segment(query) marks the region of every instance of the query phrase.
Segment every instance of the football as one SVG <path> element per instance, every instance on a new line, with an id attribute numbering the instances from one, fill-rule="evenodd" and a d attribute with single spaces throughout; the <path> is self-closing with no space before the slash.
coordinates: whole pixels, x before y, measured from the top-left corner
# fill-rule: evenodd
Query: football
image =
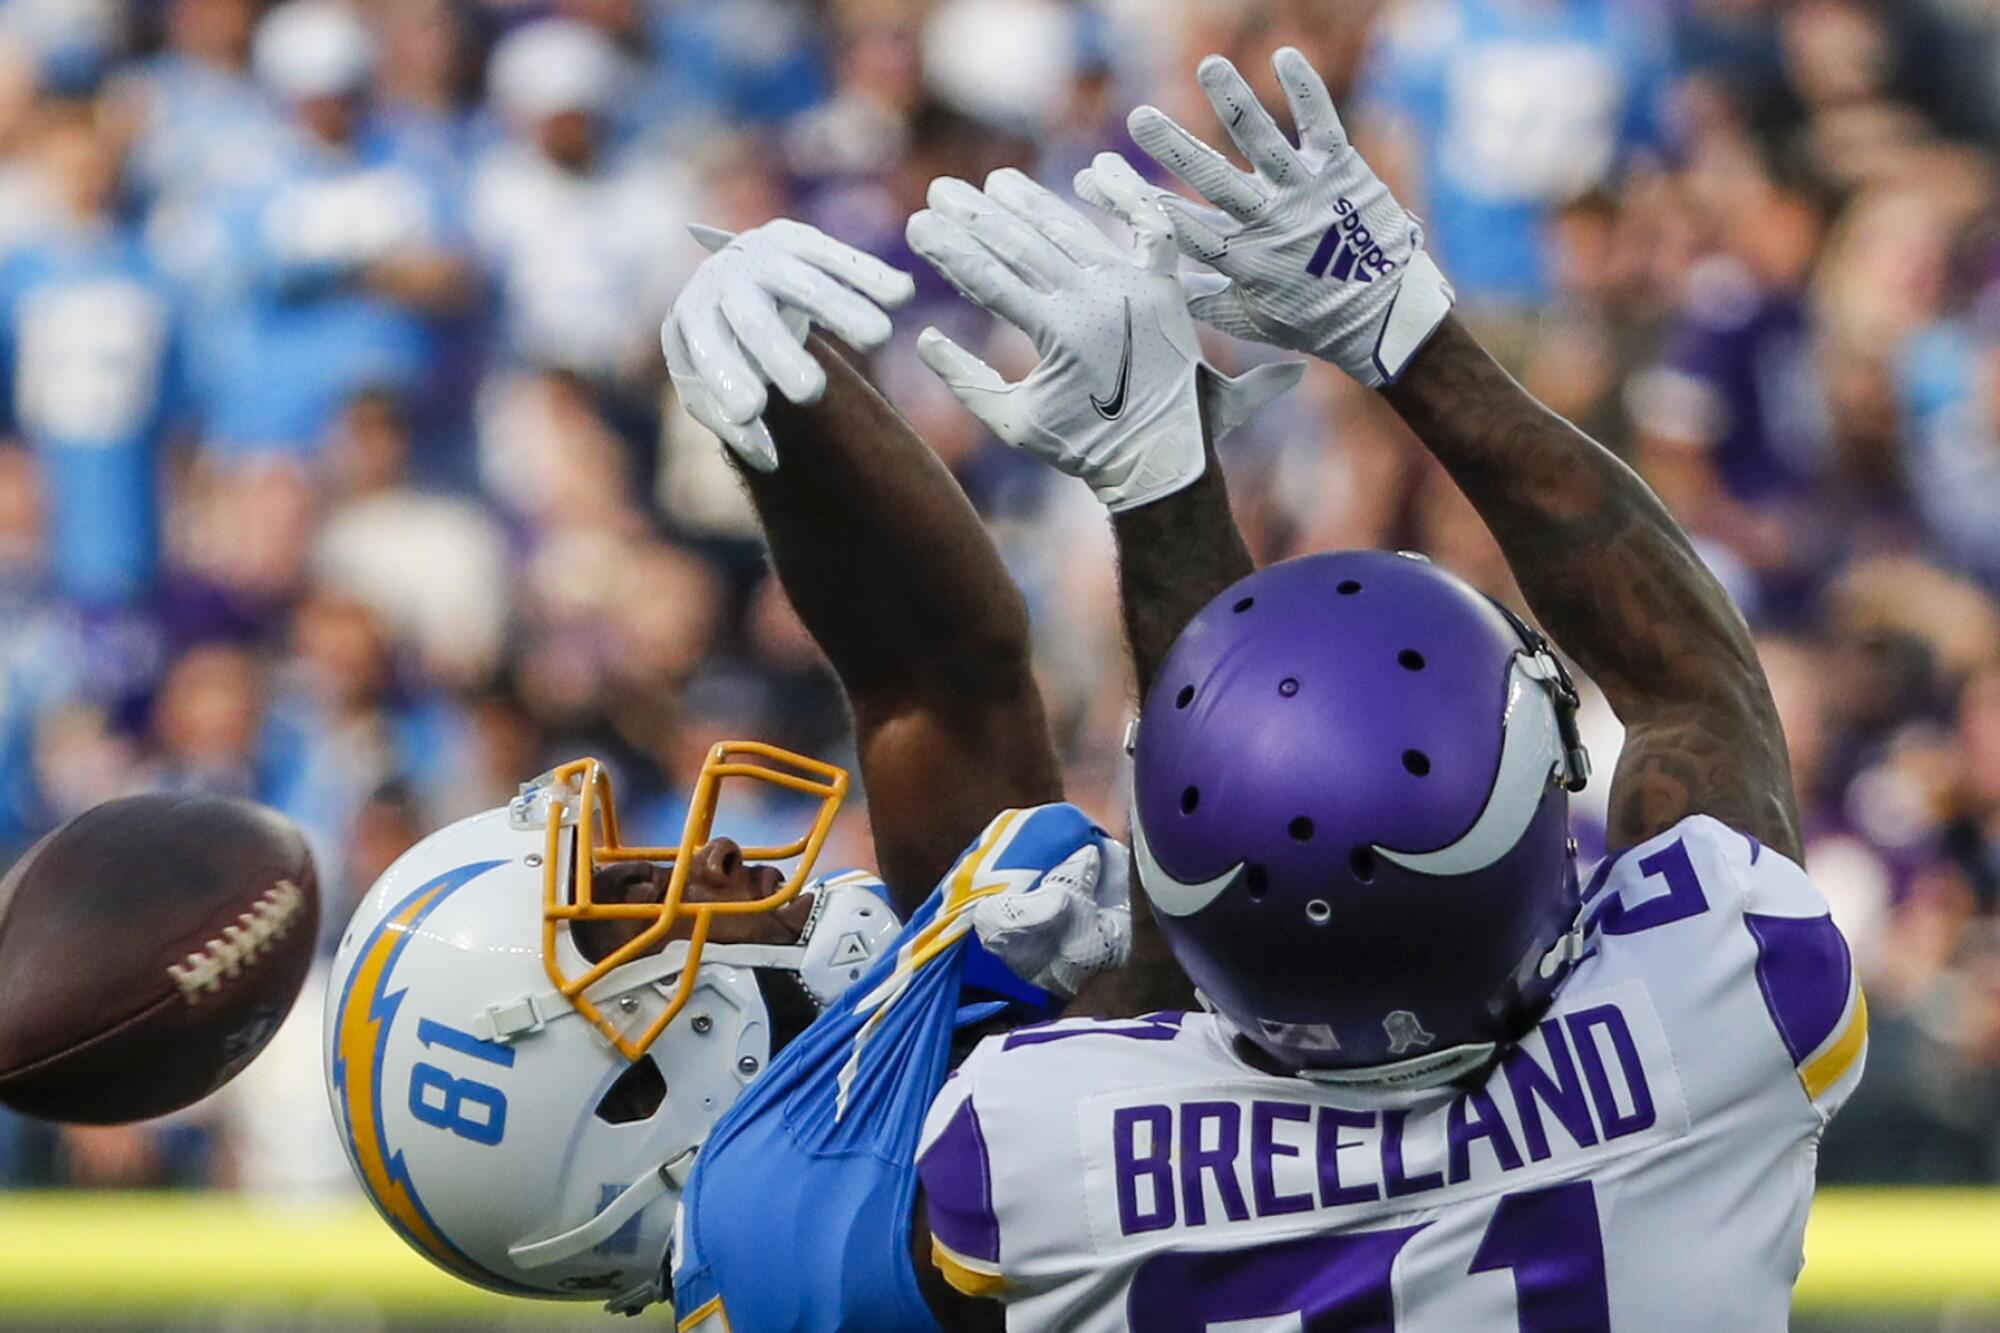
<path id="1" fill-rule="evenodd" d="M 81 814 L 31 848 L 0 882 L 0 1102 L 31 1117 L 103 1125 L 150 1118 L 184 1107 L 222 1086 L 260 1052 L 296 999 L 313 957 L 319 917 L 318 885 L 310 853 L 298 828 L 278 813 L 250 802 L 209 796 L 154 794 L 113 800 Z"/>

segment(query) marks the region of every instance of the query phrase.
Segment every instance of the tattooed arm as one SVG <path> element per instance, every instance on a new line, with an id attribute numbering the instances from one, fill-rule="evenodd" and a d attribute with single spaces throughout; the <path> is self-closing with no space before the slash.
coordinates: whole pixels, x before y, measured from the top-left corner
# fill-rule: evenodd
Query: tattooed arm
<path id="1" fill-rule="evenodd" d="M 1539 404 L 1507 376 L 1449 314 L 1454 293 L 1426 252 L 1422 228 L 1354 150 L 1324 82 L 1299 50 L 1287 46 L 1273 60 L 1298 136 L 1289 139 L 1233 64 L 1217 55 L 1203 61 L 1197 75 L 1220 122 L 1254 170 L 1247 174 L 1156 108 L 1140 107 L 1127 121 L 1136 142 L 1213 206 L 1198 210 L 1176 196 L 1161 196 L 1182 249 L 1217 272 L 1192 299 L 1193 313 L 1227 330 L 1318 356 L 1384 393 L 1470 499 L 1498 540 L 1527 599 L 1552 636 L 1598 681 L 1629 732 L 1613 784 L 1611 838 L 1616 846 L 1638 842 L 1692 813 L 1710 813 L 1798 858 L 1797 816 L 1782 731 L 1747 626 L 1659 500 L 1630 469 Z M 1084 197 L 1120 208 L 1105 158 L 1077 180 Z"/>
<path id="2" fill-rule="evenodd" d="M 1801 856 L 1798 817 L 1783 731 L 1746 622 L 1660 501 L 1630 468 L 1537 402 L 1504 372 L 1455 319 L 1447 322 L 1385 396 L 1445 468 L 1496 537 L 1529 604 L 1551 637 L 1599 684 L 1628 733 L 1612 782 L 1609 837 L 1614 848 L 1638 843 L 1694 813 L 1710 814 L 1798 861 Z"/>

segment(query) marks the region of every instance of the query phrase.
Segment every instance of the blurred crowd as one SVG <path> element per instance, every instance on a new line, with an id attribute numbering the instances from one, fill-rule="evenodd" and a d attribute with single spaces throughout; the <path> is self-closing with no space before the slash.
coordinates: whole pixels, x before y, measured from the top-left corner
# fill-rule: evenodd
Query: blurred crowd
<path id="1" fill-rule="evenodd" d="M 1016 373 L 1033 358 L 908 254 L 901 228 L 933 177 L 1017 164 L 1060 189 L 1096 150 L 1128 146 L 1123 114 L 1143 100 L 1213 130 L 1190 73 L 1202 53 L 1230 53 L 1277 105 L 1266 56 L 1294 42 L 1328 75 L 1354 135 L 1425 222 L 1470 320 L 1529 387 L 1638 467 L 1673 505 L 1757 628 L 1790 737 L 1812 863 L 1854 945 L 1872 1003 L 1871 1077 L 1825 1145 L 1827 1180 L 2000 1181 L 2000 122 L 2000 3 L 1990 0 L 285 0 L 0 0 L 0 846 L 8 857 L 88 805 L 141 788 L 241 793 L 273 804 L 306 827 L 320 861 L 330 942 L 359 892 L 412 840 L 580 752 L 612 764 L 631 840 L 676 841 L 688 782 L 716 738 L 755 736 L 839 760 L 850 748 L 837 691 L 762 561 L 753 520 L 720 450 L 671 400 L 656 344 L 659 318 L 701 254 L 684 227 L 798 216 L 915 272 L 920 293 L 875 372 L 980 506 L 1026 594 L 1072 797 L 1121 826 L 1119 730 L 1131 704 L 1105 521 L 1085 490 L 992 442 L 914 358 L 915 333 L 933 322 Z M 1380 405 L 1322 366 L 1224 451 L 1235 498 L 1260 559 L 1355 544 L 1423 549 L 1501 597 L 1517 595 L 1477 519 Z M 231 1091 L 177 1120 L 132 1130 L 60 1131 L 0 1117 L 0 1183 L 327 1189 L 345 1181 L 318 1077 L 318 997 L 310 990 L 294 1025 Z M 824 864 L 867 864 L 865 812 L 854 803 Z M 750 839 L 790 811 L 742 805 L 722 830 Z M 1589 726 L 1601 757 L 1616 750 L 1616 723 L 1596 704 Z M 1217 341 L 1215 360 L 1240 367 L 1251 350 Z"/>

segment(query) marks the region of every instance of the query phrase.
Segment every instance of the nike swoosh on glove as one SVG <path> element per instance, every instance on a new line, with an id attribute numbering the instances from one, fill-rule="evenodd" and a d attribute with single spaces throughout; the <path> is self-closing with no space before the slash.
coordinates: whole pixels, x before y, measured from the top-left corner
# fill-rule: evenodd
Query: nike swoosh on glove
<path id="1" fill-rule="evenodd" d="M 1143 188 L 1128 214 L 1137 234 L 1136 257 L 1123 250 L 1075 209 L 1016 169 L 990 174 L 984 191 L 956 178 L 940 178 L 929 188 L 928 207 L 911 218 L 906 231 L 911 246 L 969 299 L 1028 334 L 1043 359 L 1035 370 L 1016 385 L 933 327 L 920 335 L 918 354 L 975 416 L 1002 440 L 1086 481 L 1110 511 L 1122 512 L 1175 493 L 1202 477 L 1206 466 L 1202 413 L 1219 440 L 1298 381 L 1300 364 L 1264 366 L 1231 380 L 1206 365 L 1176 272 L 1178 261 L 1171 222 Z"/>
<path id="2" fill-rule="evenodd" d="M 1202 61 L 1197 77 L 1230 137 L 1256 170 L 1247 175 L 1158 109 L 1143 105 L 1129 116 L 1129 129 L 1139 146 L 1213 205 L 1207 209 L 1170 195 L 1162 198 L 1181 250 L 1217 272 L 1190 280 L 1191 308 L 1199 319 L 1233 335 L 1319 356 L 1339 366 L 1368 388 L 1394 382 L 1450 312 L 1456 295 L 1425 250 L 1423 229 L 1351 145 L 1323 81 L 1295 47 L 1278 50 L 1273 61 L 1300 137 L 1295 149 L 1230 61 L 1216 54 Z M 1117 213 L 1127 208 L 1102 156 L 1075 182 L 1082 198 Z"/>
<path id="3" fill-rule="evenodd" d="M 1025 888 L 982 898 L 972 910 L 972 926 L 983 946 L 1025 980 L 1063 998 L 1071 998 L 1092 975 L 1125 965 L 1132 949 L 1129 904 L 1130 853 L 1116 841 L 1105 837 L 1098 844 L 1080 849 Z"/>
<path id="4" fill-rule="evenodd" d="M 804 406 L 818 401 L 826 387 L 825 372 L 805 347 L 813 324 L 861 350 L 871 350 L 888 341 L 893 327 L 885 309 L 903 306 L 915 292 L 910 276 L 805 224 L 783 218 L 735 236 L 715 228 L 692 227 L 697 240 L 715 252 L 695 272 L 676 299 L 661 331 L 662 347 L 677 395 L 691 416 L 715 433 L 747 466 L 766 473 L 778 467 L 777 450 L 762 419 L 772 384 L 791 402 Z"/>

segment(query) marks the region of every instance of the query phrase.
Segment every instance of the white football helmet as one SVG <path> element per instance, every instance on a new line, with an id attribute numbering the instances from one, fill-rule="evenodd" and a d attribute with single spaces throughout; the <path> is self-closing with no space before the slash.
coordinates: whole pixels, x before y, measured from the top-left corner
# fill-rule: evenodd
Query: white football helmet
<path id="1" fill-rule="evenodd" d="M 578 760 L 526 785 L 510 806 L 470 817 L 429 836 L 398 859 L 364 897 L 338 947 L 330 985 L 325 1043 L 329 1097 L 355 1173 L 380 1213 L 405 1240 L 443 1268 L 475 1284 L 519 1296 L 602 1299 L 629 1310 L 656 1299 L 681 1185 L 707 1132 L 773 1055 L 774 1029 L 787 1022 L 766 1000 L 808 1015 L 827 1005 L 893 941 L 900 927 L 878 879 L 858 871 L 819 879 L 803 936 L 791 945 L 708 943 L 715 916 L 776 910 L 802 891 L 847 786 L 845 771 L 768 746 L 727 742 L 713 749 L 697 784 L 679 848 L 631 848 L 621 844 L 609 780 L 596 760 Z M 794 861 L 781 887 L 756 902 L 683 902 L 693 854 L 708 841 L 722 784 L 731 778 L 769 782 L 819 801 L 812 828 L 794 844 L 743 849 L 746 862 Z M 639 860 L 672 867 L 663 903 L 594 902 L 593 875 L 603 865 Z M 593 962 L 571 936 L 580 921 L 640 921 L 638 936 Z"/>

